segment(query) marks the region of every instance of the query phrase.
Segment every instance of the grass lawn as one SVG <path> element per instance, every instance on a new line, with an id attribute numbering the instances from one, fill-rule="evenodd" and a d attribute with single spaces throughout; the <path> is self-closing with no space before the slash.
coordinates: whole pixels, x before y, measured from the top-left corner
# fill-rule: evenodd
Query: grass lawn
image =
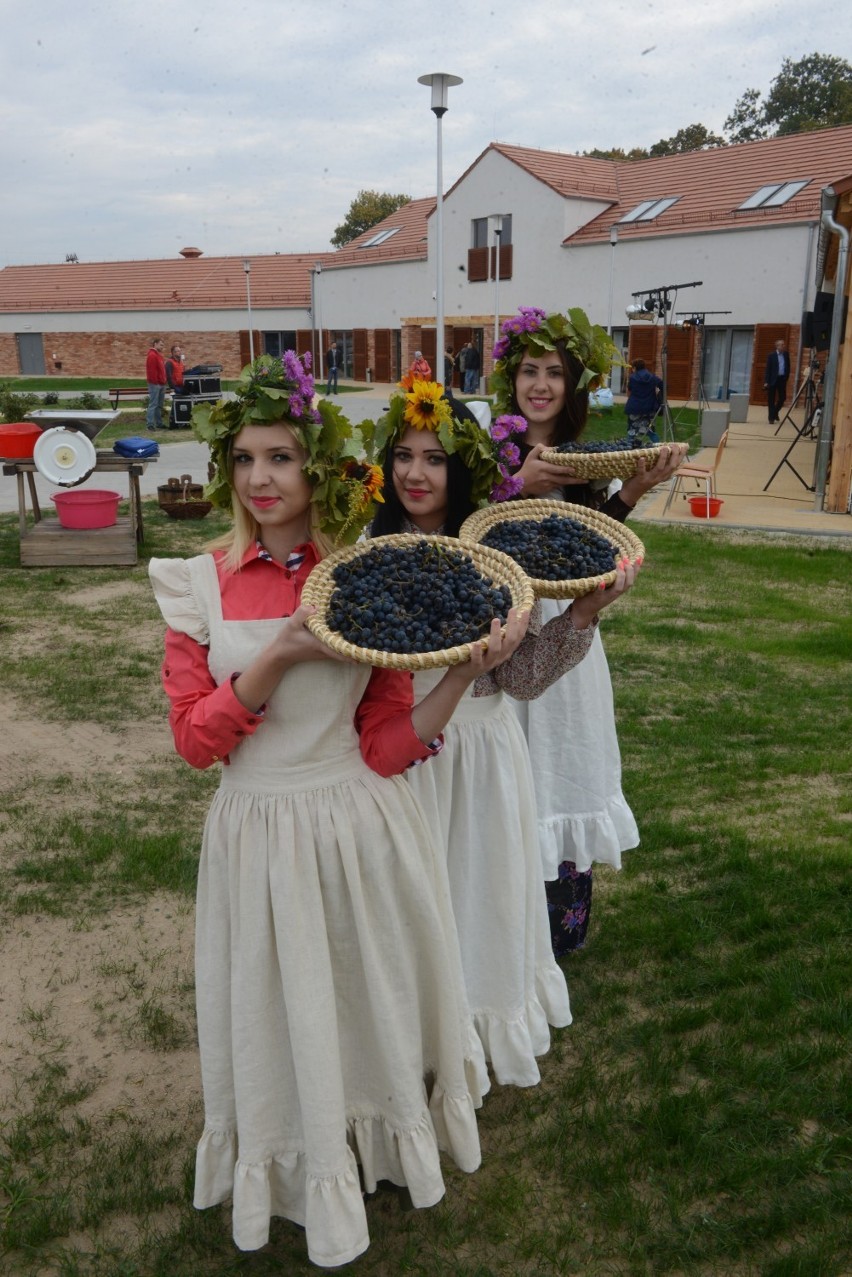
<path id="1" fill-rule="evenodd" d="M 850 850 L 852 731 L 849 694 L 850 550 L 832 541 L 634 525 L 649 554 L 638 586 L 602 623 L 614 686 L 626 792 L 643 837 L 620 873 L 598 870 L 588 948 L 564 960 L 575 1023 L 555 1037 L 535 1089 L 494 1088 L 481 1109 L 482 1168 L 470 1177 L 446 1168 L 447 1196 L 434 1210 L 410 1212 L 395 1193 L 380 1193 L 367 1207 L 373 1245 L 351 1270 L 366 1277 L 621 1277 L 848 1277 L 852 1272 L 850 1095 Z M 171 755 L 158 676 L 162 626 L 141 564 L 135 569 L 20 569 L 15 515 L 0 516 L 0 651 L 7 739 L 30 722 L 44 733 L 37 748 L 10 744 L 0 779 L 0 920 L 5 941 L 3 1122 L 0 1128 L 0 1268 L 11 1277 L 279 1277 L 312 1273 L 299 1229 L 278 1220 L 266 1251 L 245 1256 L 232 1247 L 227 1207 L 198 1213 L 190 1205 L 195 1141 L 200 1131 L 191 982 L 192 897 L 203 815 L 217 777 L 182 766 Z M 174 524 L 147 502 L 145 555 L 194 554 L 221 518 Z M 53 973 L 18 990 L 47 944 Z M 175 918 L 173 944 L 153 945 L 152 929 L 165 914 Z M 86 955 L 99 935 L 105 937 L 87 986 Z M 78 766 L 80 741 L 92 743 L 94 765 Z M 68 1028 L 82 1017 L 94 1028 L 89 1038 Z"/>

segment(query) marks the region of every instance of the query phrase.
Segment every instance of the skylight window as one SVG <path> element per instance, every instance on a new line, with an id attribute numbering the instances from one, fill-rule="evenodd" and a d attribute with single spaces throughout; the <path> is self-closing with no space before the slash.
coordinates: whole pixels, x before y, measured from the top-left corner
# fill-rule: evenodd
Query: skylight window
<path id="1" fill-rule="evenodd" d="M 399 231 L 401 227 L 394 227 L 382 231 L 360 245 L 361 248 L 375 247 L 385 242 Z"/>
<path id="2" fill-rule="evenodd" d="M 803 180 L 763 185 L 737 208 L 743 210 L 758 208 L 779 207 L 783 205 L 808 184 L 809 179 Z"/>
<path id="3" fill-rule="evenodd" d="M 677 202 L 679 197 L 668 197 L 668 198 L 645 200 L 620 219 L 621 223 L 628 223 L 653 220 Z"/>

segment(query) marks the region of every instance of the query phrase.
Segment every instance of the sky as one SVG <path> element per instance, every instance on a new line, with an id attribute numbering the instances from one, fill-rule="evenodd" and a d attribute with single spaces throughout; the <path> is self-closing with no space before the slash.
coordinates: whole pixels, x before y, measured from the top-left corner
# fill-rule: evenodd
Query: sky
<path id="1" fill-rule="evenodd" d="M 419 75 L 440 70 L 463 78 L 451 91 L 442 130 L 444 188 L 451 186 L 492 140 L 574 154 L 594 148 L 648 146 L 696 122 L 719 134 L 740 96 L 751 87 L 766 95 L 783 62 L 817 52 L 852 60 L 852 29 L 846 0 L 827 0 L 816 9 L 795 0 L 592 0 L 554 0 L 523 6 L 498 0 L 348 0 L 229 0 L 131 3 L 127 0 L 0 0 L 0 265 L 62 262 L 72 252 L 83 262 L 169 258 L 191 244 L 209 255 L 329 251 L 331 238 L 361 188 L 426 197 L 436 193 L 437 124 Z"/>

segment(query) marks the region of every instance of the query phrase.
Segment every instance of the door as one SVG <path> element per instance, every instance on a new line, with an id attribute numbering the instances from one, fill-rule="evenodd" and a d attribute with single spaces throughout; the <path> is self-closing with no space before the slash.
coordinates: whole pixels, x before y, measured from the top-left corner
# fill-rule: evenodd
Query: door
<path id="1" fill-rule="evenodd" d="M 45 364 L 42 334 L 26 333 L 17 334 L 17 340 L 20 371 L 21 375 L 45 375 Z"/>

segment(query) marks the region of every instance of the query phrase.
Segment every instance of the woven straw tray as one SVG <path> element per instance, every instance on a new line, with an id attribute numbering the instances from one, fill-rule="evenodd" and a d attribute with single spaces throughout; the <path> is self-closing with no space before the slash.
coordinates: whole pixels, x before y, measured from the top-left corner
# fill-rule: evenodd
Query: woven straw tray
<path id="1" fill-rule="evenodd" d="M 528 499 L 493 504 L 469 516 L 462 525 L 459 536 L 463 542 L 479 543 L 493 525 L 501 521 L 524 520 L 541 521 L 551 515 L 571 518 L 585 525 L 611 542 L 616 548 L 616 560 L 626 556 L 632 563 L 645 554 L 643 542 L 621 523 L 604 514 L 586 507 L 558 500 Z M 536 597 L 561 599 L 576 598 L 593 591 L 603 583 L 607 587 L 616 580 L 616 570 L 592 577 L 561 580 L 530 578 Z"/>
<path id="2" fill-rule="evenodd" d="M 426 537 L 414 533 L 379 537 L 338 550 L 316 565 L 309 575 L 302 592 L 301 603 L 315 605 L 318 612 L 306 622 L 310 631 L 328 647 L 361 663 L 386 668 L 410 671 L 447 667 L 470 660 L 472 643 L 436 651 L 412 653 L 398 653 L 356 646 L 331 629 L 326 620 L 329 605 L 335 586 L 332 573 L 336 567 L 365 554 L 373 547 L 390 546 L 412 546 L 424 541 L 463 553 L 471 561 L 479 572 L 490 577 L 496 586 L 509 586 L 514 607 L 530 610 L 535 598 L 530 580 L 513 559 L 499 551 L 483 546 L 462 543 L 457 539 L 438 535 Z"/>
<path id="3" fill-rule="evenodd" d="M 667 445 L 661 443 L 650 447 L 601 452 L 580 452 L 558 451 L 552 448 L 543 450 L 539 458 L 547 464 L 570 467 L 577 476 L 584 479 L 618 478 L 629 479 L 637 473 L 639 459 L 645 459 L 648 470 L 656 463 L 660 456 L 662 448 Z"/>

